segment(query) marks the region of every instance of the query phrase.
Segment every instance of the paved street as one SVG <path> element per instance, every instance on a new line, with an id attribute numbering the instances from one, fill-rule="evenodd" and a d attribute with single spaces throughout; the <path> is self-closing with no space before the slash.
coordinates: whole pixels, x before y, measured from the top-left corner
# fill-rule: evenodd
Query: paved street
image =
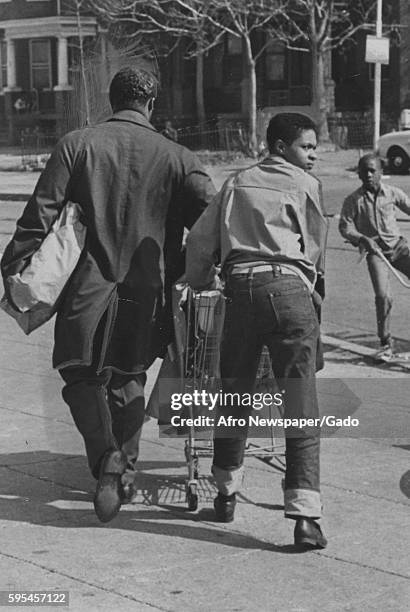
<path id="1" fill-rule="evenodd" d="M 155 420 L 146 423 L 139 466 L 139 493 L 136 505 L 124 507 L 117 518 L 106 526 L 99 523 L 92 509 L 94 483 L 87 471 L 82 442 L 61 399 L 59 375 L 51 369 L 52 324 L 48 324 L 27 338 L 5 314 L 0 313 L 2 348 L 0 355 L 0 415 L 2 419 L 0 461 L 0 590 L 69 590 L 71 611 L 137 611 L 159 610 L 171 612 L 259 611 L 263 612 L 406 611 L 410 609 L 410 438 L 409 373 L 398 367 L 375 365 L 365 352 L 376 343 L 373 296 L 365 264 L 357 264 L 358 253 L 338 236 L 336 216 L 331 216 L 327 258 L 327 296 L 324 311 L 326 366 L 317 383 L 322 413 L 353 416 L 361 421 L 358 430 L 341 428 L 332 436 L 324 436 L 322 444 L 322 478 L 325 517 L 324 526 L 330 544 L 324 551 L 296 554 L 292 544 L 292 522 L 283 519 L 280 461 L 271 466 L 255 458 L 247 458 L 247 473 L 234 524 L 222 525 L 213 522 L 212 503 L 215 489 L 209 476 L 210 458 L 201 459 L 200 502 L 198 512 L 187 513 L 184 492 L 186 473 L 182 440 L 159 438 Z M 359 158 L 355 152 L 323 155 L 318 164 L 329 215 L 337 215 L 344 196 L 358 184 L 352 169 Z M 403 350 L 410 350 L 410 292 L 393 280 L 395 300 L 393 332 Z M 0 194 L 23 195 L 31 190 L 37 175 L 0 171 Z M 19 201 L 0 201 L 0 252 L 4 249 L 24 204 Z M 386 179 L 410 192 L 410 176 Z M 232 168 L 211 168 L 218 186 Z M 404 235 L 410 239 L 410 224 L 404 220 L 399 222 Z M 148 392 L 157 371 L 157 363 L 150 373 Z M 283 452 L 278 438 L 278 453 Z"/>

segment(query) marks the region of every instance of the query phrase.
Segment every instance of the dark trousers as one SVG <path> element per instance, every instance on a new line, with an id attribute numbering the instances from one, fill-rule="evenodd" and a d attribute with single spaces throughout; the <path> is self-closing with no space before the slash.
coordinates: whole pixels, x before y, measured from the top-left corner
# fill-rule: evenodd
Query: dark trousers
<path id="1" fill-rule="evenodd" d="M 391 320 L 391 313 L 393 302 L 390 285 L 389 277 L 390 273 L 386 265 L 380 257 L 376 254 L 367 254 L 367 261 L 368 268 L 375 294 L 375 298 L 377 325 L 377 332 L 382 345 L 390 342 L 391 338 L 391 332 L 390 328 Z M 392 265 L 395 268 L 402 273 L 408 278 L 410 278 L 410 254 L 408 245 L 406 240 L 401 237 L 393 249 L 386 250 L 381 247 L 385 256 Z"/>
<path id="2" fill-rule="evenodd" d="M 138 456 L 139 444 L 145 413 L 144 387 L 146 380 L 146 373 L 129 375 L 114 373 L 107 369 L 98 374 L 93 366 L 87 367 L 68 367 L 59 371 L 66 384 L 62 392 L 64 400 L 68 405 L 75 423 L 84 440 L 89 466 L 94 477 L 98 478 L 99 467 L 102 457 L 107 450 L 114 449 L 122 449 L 127 456 L 129 468 L 133 469 Z"/>
<path id="3" fill-rule="evenodd" d="M 299 277 L 280 273 L 278 268 L 271 272 L 233 275 L 228 278 L 225 292 L 227 297 L 225 322 L 221 352 L 221 365 L 222 387 L 224 393 L 251 393 L 254 387 L 260 355 L 264 344 L 268 348 L 275 378 L 284 392 L 284 418 L 318 418 L 318 408 L 315 379 L 316 355 L 319 333 L 318 319 L 307 287 Z M 317 518 L 321 515 L 319 472 L 319 428 L 315 427 L 306 432 L 299 430 L 286 432 L 285 514 L 290 517 L 305 516 Z M 232 431 L 224 437 L 220 431 L 215 433 L 213 471 L 220 492 L 226 494 L 238 491 L 241 483 L 247 428 L 240 428 L 239 432 Z M 220 406 L 216 416 L 217 422 L 220 415 L 247 418 L 251 411 L 249 406 Z"/>

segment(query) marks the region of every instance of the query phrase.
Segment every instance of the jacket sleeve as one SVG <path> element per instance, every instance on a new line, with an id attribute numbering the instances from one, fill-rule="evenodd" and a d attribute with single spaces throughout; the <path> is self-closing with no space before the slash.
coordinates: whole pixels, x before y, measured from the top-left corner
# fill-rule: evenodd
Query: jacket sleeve
<path id="1" fill-rule="evenodd" d="M 318 202 L 324 218 L 324 223 L 320 233 L 318 241 L 319 245 L 319 255 L 317 260 L 315 264 L 318 275 L 318 279 L 321 278 L 323 279 L 323 294 L 322 298 L 324 298 L 324 285 L 325 263 L 326 248 L 328 232 L 328 222 L 326 219 L 326 213 L 323 195 L 322 183 L 318 179 Z M 320 281 L 316 284 L 320 285 Z"/>
<path id="2" fill-rule="evenodd" d="M 216 266 L 220 260 L 221 238 L 221 206 L 224 193 L 224 189 L 222 189 L 190 231 L 187 240 L 186 275 L 188 283 L 192 288 L 197 290 L 206 289 L 210 287 L 214 281 L 216 273 Z"/>
<path id="3" fill-rule="evenodd" d="M 39 179 L 34 191 L 17 223 L 15 232 L 10 242 L 5 249 L 1 262 L 1 270 L 3 278 L 20 272 L 26 265 L 34 252 L 38 249 L 61 210 L 68 199 L 69 183 L 72 171 L 75 148 L 71 139 L 64 137 L 56 146 L 48 161 L 46 166 Z"/>
<path id="4" fill-rule="evenodd" d="M 184 174 L 183 180 L 182 193 L 184 216 L 184 226 L 189 229 L 191 228 L 212 200 L 216 192 L 214 185 L 210 177 L 204 170 L 197 157 L 190 152 L 185 151 Z"/>
<path id="5" fill-rule="evenodd" d="M 403 212 L 409 215 L 410 215 L 410 198 L 400 189 L 396 188 L 394 189 L 395 201 L 395 205 Z"/>
<path id="6" fill-rule="evenodd" d="M 321 184 L 316 177 L 307 176 L 302 190 L 300 196 L 306 203 L 304 218 L 301 223 L 303 240 L 305 245 L 306 253 L 314 265 L 318 274 L 323 275 L 325 268 L 325 254 L 328 230 L 328 222 L 326 218 Z"/>
<path id="7" fill-rule="evenodd" d="M 354 246 L 359 246 L 359 241 L 362 235 L 357 229 L 355 219 L 355 215 L 356 203 L 355 199 L 350 196 L 345 199 L 342 208 L 339 223 L 339 231 L 344 238 Z"/>

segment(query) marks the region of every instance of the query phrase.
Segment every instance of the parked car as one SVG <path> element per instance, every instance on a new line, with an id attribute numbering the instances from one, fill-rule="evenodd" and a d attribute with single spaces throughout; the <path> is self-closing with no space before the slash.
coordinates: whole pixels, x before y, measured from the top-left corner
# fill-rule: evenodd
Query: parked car
<path id="1" fill-rule="evenodd" d="M 410 130 L 404 130 L 387 133 L 381 136 L 377 145 L 377 151 L 381 158 L 382 157 L 386 164 L 386 168 L 393 174 L 404 174 L 408 172 L 410 168 Z"/>

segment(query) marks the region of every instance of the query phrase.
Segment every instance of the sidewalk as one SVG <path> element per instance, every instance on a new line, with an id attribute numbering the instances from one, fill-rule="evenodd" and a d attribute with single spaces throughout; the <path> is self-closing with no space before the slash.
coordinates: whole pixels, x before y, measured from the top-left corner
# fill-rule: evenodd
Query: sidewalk
<path id="1" fill-rule="evenodd" d="M 0 467 L 0 590 L 69 590 L 71 611 L 130 611 L 205 612 L 259 612 L 408 611 L 410 598 L 410 466 L 409 371 L 385 365 L 376 366 L 355 340 L 353 347 L 343 329 L 327 323 L 323 328 L 327 364 L 318 379 L 320 404 L 326 412 L 360 419 L 360 431 L 344 428 L 322 440 L 322 487 L 325 517 L 323 526 L 330 543 L 325 550 L 299 554 L 293 549 L 293 522 L 283 519 L 281 464 L 268 465 L 255 458 L 247 458 L 245 486 L 240 496 L 234 524 L 224 525 L 213 522 L 212 504 L 215 493 L 210 475 L 210 458 L 200 459 L 200 499 L 198 512 L 187 513 L 185 498 L 186 470 L 182 440 L 159 438 L 155 420 L 145 424 L 139 468 L 139 493 L 136 505 L 124 507 L 116 519 L 103 526 L 95 516 L 92 501 L 95 485 L 88 473 L 82 441 L 61 398 L 61 383 L 58 373 L 51 369 L 52 323 L 26 338 L 13 322 L 0 311 L 1 440 Z M 0 172 L 0 192 L 19 190 L 27 200 L 38 174 Z M 148 393 L 158 370 L 155 366 L 149 374 Z"/>
<path id="2" fill-rule="evenodd" d="M 327 344 L 326 367 L 319 381 L 319 393 L 334 409 L 350 395 L 360 398 L 361 404 L 353 416 L 377 422 L 379 435 L 366 439 L 349 437 L 349 431 L 322 441 L 322 483 L 325 512 L 324 527 L 330 543 L 325 551 L 296 554 L 292 544 L 292 522 L 283 518 L 281 483 L 283 472 L 254 458 L 248 458 L 245 486 L 239 500 L 235 522 L 226 526 L 213 522 L 212 503 L 215 492 L 209 476 L 210 459 L 201 459 L 200 502 L 197 513 L 187 513 L 184 492 L 186 473 L 182 440 L 159 438 L 155 421 L 146 423 L 142 442 L 138 504 L 124 507 L 117 518 L 107 525 L 99 524 L 92 507 L 94 483 L 88 473 L 82 444 L 60 395 L 60 378 L 49 366 L 52 341 L 51 323 L 27 338 L 0 312 L 0 330 L 3 348 L 0 358 L 1 395 L 0 516 L 0 590 L 69 590 L 71 611 L 144 611 L 153 610 L 182 612 L 245 611 L 286 611 L 381 610 L 408 611 L 410 598 L 409 519 L 410 481 L 408 374 L 364 363 L 361 357 Z"/>

